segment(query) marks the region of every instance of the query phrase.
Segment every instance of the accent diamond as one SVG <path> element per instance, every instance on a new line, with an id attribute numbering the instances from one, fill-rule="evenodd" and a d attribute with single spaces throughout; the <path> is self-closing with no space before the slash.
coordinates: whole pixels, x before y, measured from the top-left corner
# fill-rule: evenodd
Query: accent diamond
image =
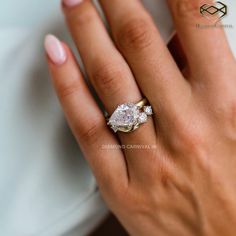
<path id="1" fill-rule="evenodd" d="M 144 108 L 144 112 L 148 115 L 152 115 L 153 114 L 152 107 L 150 106 L 145 106 Z"/>
<path id="2" fill-rule="evenodd" d="M 142 112 L 144 113 L 140 113 L 140 115 L 138 119 L 140 124 L 142 124 L 146 122 L 148 118 L 146 113 Z"/>

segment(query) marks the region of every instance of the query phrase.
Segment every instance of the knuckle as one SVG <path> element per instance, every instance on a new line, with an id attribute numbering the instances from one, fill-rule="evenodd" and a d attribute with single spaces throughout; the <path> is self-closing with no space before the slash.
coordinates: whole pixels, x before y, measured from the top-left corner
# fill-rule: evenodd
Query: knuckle
<path id="1" fill-rule="evenodd" d="M 66 99 L 71 97 L 78 92 L 79 86 L 79 85 L 76 80 L 75 82 L 66 84 L 63 85 L 58 87 L 57 89 L 58 93 L 58 95 L 61 101 L 65 101 Z"/>
<path id="2" fill-rule="evenodd" d="M 103 128 L 104 124 L 104 120 L 98 119 L 94 120 L 93 120 L 86 124 L 88 125 L 84 126 L 86 125 L 77 127 L 79 138 L 85 142 L 90 145 L 97 143 L 97 142 L 101 137 L 101 132 Z"/>
<path id="3" fill-rule="evenodd" d="M 123 48 L 128 49 L 141 50 L 151 45 L 153 40 L 153 29 L 152 24 L 150 19 L 139 18 L 135 18 L 135 19 L 130 20 L 124 24 L 120 27 L 120 30 L 118 30 L 117 37 L 118 45 Z"/>
<path id="4" fill-rule="evenodd" d="M 121 89 L 122 85 L 121 87 L 120 78 L 121 78 L 125 75 L 124 74 L 123 70 L 116 65 L 112 65 L 108 63 L 106 64 L 101 63 L 103 64 L 99 66 L 94 70 L 92 77 L 95 85 L 98 89 L 100 91 L 106 96 L 117 94 Z"/>
<path id="5" fill-rule="evenodd" d="M 201 5 L 201 0 L 175 0 L 173 6 L 173 11 L 175 12 L 176 16 L 180 18 L 180 20 L 183 16 L 183 19 L 188 18 L 200 18 L 201 16 L 199 12 L 199 9 Z"/>
<path id="6" fill-rule="evenodd" d="M 208 136 L 207 131 L 200 131 L 199 129 L 193 128 L 188 128 L 179 133 L 177 137 L 178 141 L 176 143 L 175 141 L 174 154 L 179 153 L 182 157 L 183 153 L 185 154 L 183 158 L 187 158 L 192 157 L 192 158 L 187 160 L 193 161 L 196 166 L 196 163 L 199 167 L 209 173 L 210 169 L 209 168 L 209 150 L 212 146 L 212 139 Z M 164 183 L 166 183 L 166 179 L 164 177 Z M 169 185 L 168 181 L 166 185 Z"/>
<path id="7" fill-rule="evenodd" d="M 194 152 L 200 149 L 203 145 L 205 141 L 204 135 L 200 134 L 202 133 L 200 132 L 194 128 L 187 130 L 185 134 L 183 132 L 181 136 L 181 137 L 185 146 L 188 150 L 190 150 Z"/>
<path id="8" fill-rule="evenodd" d="M 191 152 L 194 153 L 200 152 L 205 145 L 206 139 L 206 135 L 204 129 L 201 128 L 194 124 L 189 124 L 191 125 L 185 125 L 179 126 L 178 130 L 177 130 L 176 134 L 172 140 L 172 144 L 173 144 L 175 150 L 182 152 L 183 150 L 187 153 Z"/>
<path id="9" fill-rule="evenodd" d="M 88 25 L 95 20 L 94 13 L 92 11 L 88 10 L 87 11 L 85 10 L 82 11 L 82 10 L 78 12 L 77 8 L 76 10 L 71 12 L 67 17 L 68 21 L 72 23 L 75 27 L 80 27 L 84 25 Z"/>

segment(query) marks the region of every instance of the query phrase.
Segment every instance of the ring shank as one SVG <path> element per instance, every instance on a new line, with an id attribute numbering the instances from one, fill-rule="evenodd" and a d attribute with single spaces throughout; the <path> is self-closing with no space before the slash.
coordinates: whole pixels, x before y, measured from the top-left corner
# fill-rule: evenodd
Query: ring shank
<path id="1" fill-rule="evenodd" d="M 139 102 L 135 104 L 137 106 L 141 108 L 145 106 L 147 103 L 147 99 L 145 98 L 143 99 Z"/>

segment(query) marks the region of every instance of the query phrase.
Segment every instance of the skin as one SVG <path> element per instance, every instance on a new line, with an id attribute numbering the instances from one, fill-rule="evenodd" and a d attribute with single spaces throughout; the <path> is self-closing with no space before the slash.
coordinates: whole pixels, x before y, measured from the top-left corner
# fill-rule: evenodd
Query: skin
<path id="1" fill-rule="evenodd" d="M 143 96 L 148 99 L 154 110 L 154 116 L 134 132 L 127 134 L 120 133 L 116 136 L 107 126 L 103 114 L 97 105 L 88 88 L 72 53 L 64 43 L 67 54 L 67 61 L 61 65 L 56 65 L 48 59 L 54 85 L 70 126 L 97 180 L 101 192 L 108 205 L 129 233 L 136 236 L 170 236 L 174 235 L 189 236 L 234 236 L 236 221 L 236 74 L 235 61 L 222 28 L 213 28 L 201 30 L 195 27 L 196 23 L 209 24 L 209 20 L 199 15 L 199 6 L 207 1 L 195 0 L 170 0 L 169 4 L 175 23 L 179 40 L 187 60 L 187 66 L 180 70 L 162 40 L 151 18 L 138 0 L 123 1 L 119 0 L 99 0 L 111 28 L 112 40 L 90 0 L 84 0 L 80 5 L 70 8 L 63 6 L 65 17 L 81 57 L 90 81 L 108 112 L 111 114 L 119 104 L 139 101 Z M 144 149 L 105 149 L 104 145 L 116 145 L 120 143 L 126 145 L 149 145 L 156 148 Z"/>

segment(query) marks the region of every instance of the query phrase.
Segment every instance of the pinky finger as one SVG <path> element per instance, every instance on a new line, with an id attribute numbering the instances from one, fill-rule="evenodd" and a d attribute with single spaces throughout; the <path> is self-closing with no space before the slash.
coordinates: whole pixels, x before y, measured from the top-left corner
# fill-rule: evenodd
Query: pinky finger
<path id="1" fill-rule="evenodd" d="M 118 185 L 120 186 L 127 182 L 127 173 L 125 161 L 122 151 L 118 149 L 108 150 L 106 145 L 117 145 L 118 141 L 108 128 L 106 122 L 102 113 L 93 98 L 82 76 L 78 66 L 69 48 L 55 37 L 51 35 L 48 35 L 45 40 L 45 46 L 48 57 L 48 62 L 54 86 L 65 113 L 66 117 L 74 135 L 76 138 L 98 181 L 100 187 L 108 188 L 112 186 L 116 186 L 116 182 L 119 181 Z"/>

